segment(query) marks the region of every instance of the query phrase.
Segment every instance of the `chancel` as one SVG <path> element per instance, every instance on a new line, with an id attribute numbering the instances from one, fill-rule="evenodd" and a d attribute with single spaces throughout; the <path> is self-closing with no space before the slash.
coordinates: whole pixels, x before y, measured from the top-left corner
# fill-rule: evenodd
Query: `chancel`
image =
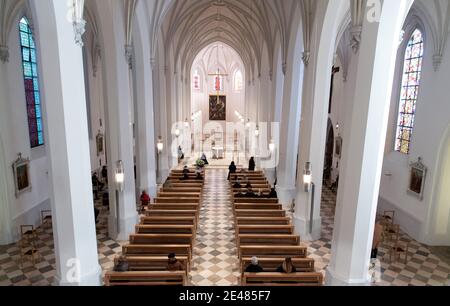
<path id="1" fill-rule="evenodd" d="M 68 0 L 0 0 L 0 286 L 322 286 L 345 285 L 401 286 L 448 286 L 450 273 L 450 109 L 447 90 L 450 65 L 450 1 L 408 0 L 382 1 L 377 5 L 365 0 Z M 188 290 L 179 295 L 180 300 L 214 303 L 213 295 Z"/>

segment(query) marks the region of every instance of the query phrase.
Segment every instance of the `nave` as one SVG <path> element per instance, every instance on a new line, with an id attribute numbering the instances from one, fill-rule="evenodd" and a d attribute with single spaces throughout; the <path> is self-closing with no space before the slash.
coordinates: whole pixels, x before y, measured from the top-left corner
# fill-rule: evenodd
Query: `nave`
<path id="1" fill-rule="evenodd" d="M 198 228 L 192 256 L 192 268 L 188 278 L 188 285 L 197 286 L 236 286 L 240 284 L 240 265 L 237 253 L 232 207 L 232 193 L 229 183 L 226 179 L 227 170 L 218 168 L 211 168 L 206 171 Z M 409 241 L 409 260 L 407 264 L 401 262 L 389 263 L 388 249 L 380 247 L 381 267 L 377 275 L 381 280 L 375 285 L 414 286 L 420 286 L 429 285 L 434 286 L 449 285 L 450 269 L 450 263 L 437 256 L 427 247 L 413 240 L 404 233 L 401 240 Z M 47 227 L 37 229 L 38 240 L 36 244 L 40 257 L 36 259 L 35 267 L 31 262 L 26 262 L 21 267 L 20 248 L 17 244 L 0 247 L 0 286 L 44 286 L 55 285 L 55 262 L 52 229 Z M 330 189 L 325 188 L 322 195 L 322 238 L 315 241 L 301 241 L 302 245 L 307 246 L 308 257 L 315 260 L 315 268 L 325 276 L 331 255 L 331 241 L 333 232 L 336 196 Z M 97 233 L 99 260 L 103 270 L 103 276 L 114 268 L 114 259 L 121 255 L 122 247 L 128 243 L 124 241 L 117 242 L 107 236 L 107 210 L 100 201 L 96 201 L 96 206 L 100 211 L 99 221 L 97 225 Z"/>

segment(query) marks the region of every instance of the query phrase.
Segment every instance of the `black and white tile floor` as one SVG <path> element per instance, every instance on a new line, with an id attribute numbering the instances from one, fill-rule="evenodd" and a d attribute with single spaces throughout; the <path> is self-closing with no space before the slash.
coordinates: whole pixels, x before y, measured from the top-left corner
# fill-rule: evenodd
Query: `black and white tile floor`
<path id="1" fill-rule="evenodd" d="M 191 285 L 198 286 L 233 286 L 239 284 L 239 271 L 229 187 L 226 180 L 227 172 L 223 169 L 211 169 L 207 172 L 199 229 L 193 257 L 192 270 L 190 277 Z M 379 280 L 375 285 L 418 286 L 435 286 L 450 285 L 450 265 L 432 253 L 430 248 L 415 241 L 403 233 L 402 240 L 409 241 L 409 259 L 406 265 L 402 262 L 390 263 L 386 248 L 380 247 L 379 257 L 381 264 Z M 20 250 L 17 244 L 6 246 L 0 246 L 0 286 L 45 286 L 54 285 L 55 267 L 55 260 L 52 230 L 39 228 L 37 247 L 41 257 L 34 266 L 30 262 L 26 262 L 21 267 Z M 330 258 L 336 197 L 330 190 L 324 189 L 322 197 L 322 239 L 315 241 L 302 243 L 308 247 L 309 257 L 315 258 L 317 270 L 324 272 L 329 263 Z M 101 209 L 97 231 L 99 260 L 104 272 L 113 268 L 113 258 L 121 252 L 121 244 L 109 238 L 107 231 L 107 210 L 97 202 L 96 206 Z"/>

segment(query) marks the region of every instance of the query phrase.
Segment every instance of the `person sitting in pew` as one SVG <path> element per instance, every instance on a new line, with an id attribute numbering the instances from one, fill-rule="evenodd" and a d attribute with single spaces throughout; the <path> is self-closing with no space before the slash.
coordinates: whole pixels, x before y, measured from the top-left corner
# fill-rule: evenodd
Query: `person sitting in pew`
<path id="1" fill-rule="evenodd" d="M 286 258 L 282 265 L 279 268 L 278 266 L 277 272 L 280 273 L 296 273 L 296 269 L 293 264 L 291 258 Z"/>
<path id="2" fill-rule="evenodd" d="M 175 271 L 184 271 L 184 268 L 182 263 L 176 258 L 176 254 L 174 253 L 172 253 L 168 255 L 168 263 L 167 270 L 170 271 L 174 272 Z"/>
<path id="3" fill-rule="evenodd" d="M 235 189 L 241 189 L 242 187 L 240 178 L 238 178 L 234 185 L 232 187 Z"/>
<path id="4" fill-rule="evenodd" d="M 114 267 L 114 272 L 128 272 L 129 270 L 129 265 L 127 261 L 122 257 L 121 256 L 118 260 L 117 264 Z"/>
<path id="5" fill-rule="evenodd" d="M 187 166 L 185 166 L 183 170 L 183 177 L 179 179 L 182 180 L 189 180 L 189 174 L 190 172 Z"/>
<path id="6" fill-rule="evenodd" d="M 249 180 L 247 178 L 247 183 L 245 188 L 249 189 L 250 188 L 251 190 L 252 186 Z"/>
<path id="7" fill-rule="evenodd" d="M 259 197 L 259 195 L 253 192 L 252 188 L 250 187 L 251 188 L 247 188 L 247 193 L 245 194 L 245 198 L 254 198 Z"/>
<path id="8" fill-rule="evenodd" d="M 196 171 L 196 175 L 195 179 L 198 180 L 203 180 L 203 178 L 202 173 L 200 169 L 197 169 Z"/>
<path id="9" fill-rule="evenodd" d="M 271 189 L 270 193 L 266 195 L 262 195 L 262 197 L 271 199 L 275 199 L 278 198 L 277 193 L 275 188 L 271 188 Z"/>
<path id="10" fill-rule="evenodd" d="M 260 273 L 264 272 L 263 268 L 259 265 L 258 259 L 257 257 L 253 257 L 251 261 L 251 264 L 246 268 L 245 272 L 250 273 Z"/>

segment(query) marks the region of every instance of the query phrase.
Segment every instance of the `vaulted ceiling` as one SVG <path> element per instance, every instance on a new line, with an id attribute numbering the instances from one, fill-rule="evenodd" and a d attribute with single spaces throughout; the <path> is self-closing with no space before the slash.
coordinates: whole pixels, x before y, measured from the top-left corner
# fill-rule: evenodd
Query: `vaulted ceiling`
<path id="1" fill-rule="evenodd" d="M 270 61 L 272 60 L 278 35 L 282 49 L 287 49 L 288 39 L 295 13 L 299 9 L 297 0 L 179 0 L 175 0 L 166 15 L 162 25 L 165 50 L 173 49 L 176 62 L 188 69 L 195 57 L 203 48 L 212 43 L 220 41 L 230 46 L 238 52 L 249 71 L 260 72 L 263 51 L 266 50 Z"/>

